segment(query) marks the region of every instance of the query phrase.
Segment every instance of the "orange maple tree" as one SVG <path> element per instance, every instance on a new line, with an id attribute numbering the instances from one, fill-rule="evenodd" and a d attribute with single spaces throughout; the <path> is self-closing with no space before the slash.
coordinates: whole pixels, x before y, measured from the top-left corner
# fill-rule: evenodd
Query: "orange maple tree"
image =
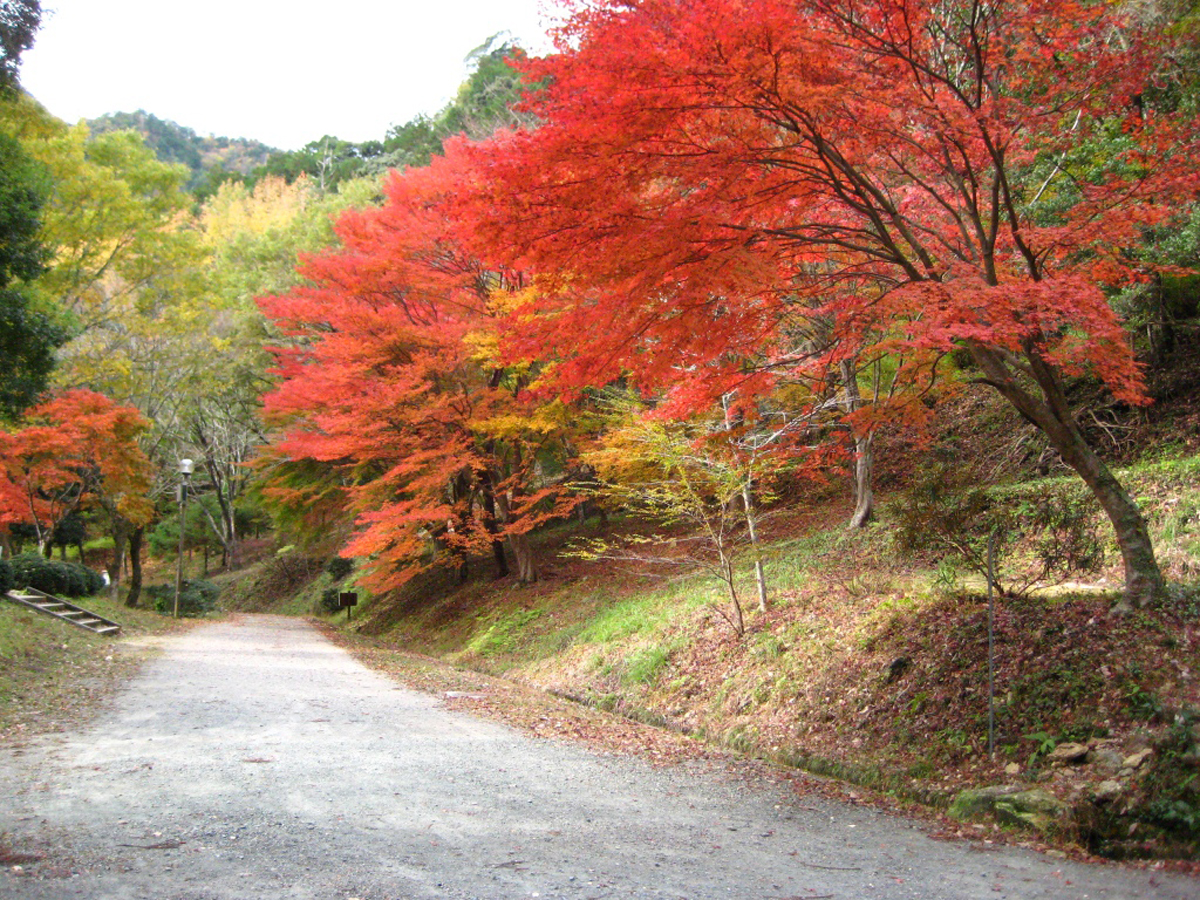
<path id="1" fill-rule="evenodd" d="M 504 296 L 521 287 L 518 275 L 487 268 L 460 246 L 458 221 L 446 213 L 442 200 L 446 187 L 465 177 L 453 162 L 437 159 L 431 166 L 390 175 L 383 207 L 347 212 L 336 225 L 341 247 L 306 260 L 300 270 L 309 282 L 286 295 L 259 299 L 261 307 L 291 341 L 276 349 L 278 386 L 264 397 L 264 416 L 281 433 L 272 450 L 277 473 L 263 492 L 276 503 L 307 503 L 315 492 L 331 504 L 344 503 L 359 525 L 343 553 L 368 559 L 371 571 L 363 583 L 374 590 L 392 589 L 431 565 L 455 565 L 463 572 L 470 554 L 491 549 L 502 575 L 508 572 L 504 543 L 514 551 L 521 581 L 535 580 L 538 573 L 526 535 L 537 523 L 563 509 L 558 489 L 543 476 L 548 455 L 560 444 L 565 423 L 548 407 L 523 394 L 523 370 L 499 365 L 493 357 L 495 321 Z"/>
<path id="2" fill-rule="evenodd" d="M 600 383 L 624 373 L 646 385 L 671 388 L 684 408 L 701 406 L 729 389 L 766 390 L 781 377 L 819 378 L 848 362 L 894 354 L 905 360 L 901 378 L 927 378 L 929 365 L 957 347 L 969 353 L 974 375 L 1012 403 L 1092 489 L 1114 526 L 1125 565 L 1126 602 L 1141 604 L 1160 596 L 1163 582 L 1139 508 L 1084 439 L 1067 399 L 1063 380 L 1083 373 L 1098 378 L 1122 402 L 1145 402 L 1141 373 L 1104 289 L 1142 277 L 1126 251 L 1197 192 L 1195 168 L 1181 163 L 1196 146 L 1195 123 L 1146 102 L 1170 38 L 1123 18 L 1120 4 L 1052 0 L 600 0 L 581 4 L 558 34 L 558 54 L 522 63 L 529 78 L 547 86 L 528 100 L 540 126 L 457 149 L 485 174 L 467 199 L 482 243 L 503 260 L 559 276 L 559 283 L 514 312 L 509 337 L 513 354 L 561 360 L 555 370 L 563 388 Z M 816 346 L 793 324 L 824 322 L 828 339 Z"/>
<path id="3" fill-rule="evenodd" d="M 122 566 L 126 526 L 148 523 L 154 516 L 154 507 L 148 496 L 152 486 L 152 466 L 138 444 L 138 438 L 150 425 L 135 408 L 118 405 L 107 396 L 81 388 L 54 397 L 26 412 L 26 426 L 12 433 L 0 433 L 0 522 L 6 529 L 19 522 L 33 526 L 41 550 L 50 539 L 58 522 L 80 508 L 98 507 L 108 520 L 115 546 L 114 559 L 108 570 L 116 586 Z"/>

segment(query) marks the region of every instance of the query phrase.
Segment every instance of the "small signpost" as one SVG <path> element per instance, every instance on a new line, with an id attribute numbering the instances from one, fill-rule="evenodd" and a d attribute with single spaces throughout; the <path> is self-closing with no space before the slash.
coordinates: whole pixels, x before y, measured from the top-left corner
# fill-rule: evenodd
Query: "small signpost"
<path id="1" fill-rule="evenodd" d="M 339 592 L 339 606 L 345 608 L 347 613 L 347 622 L 351 617 L 351 608 L 357 605 L 358 601 L 358 597 L 357 592 L 351 591 Z"/>

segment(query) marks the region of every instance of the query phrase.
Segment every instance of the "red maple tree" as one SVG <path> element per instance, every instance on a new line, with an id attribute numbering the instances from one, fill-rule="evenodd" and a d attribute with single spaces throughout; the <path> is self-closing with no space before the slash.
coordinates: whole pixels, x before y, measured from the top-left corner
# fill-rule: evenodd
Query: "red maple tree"
<path id="1" fill-rule="evenodd" d="M 154 508 L 148 496 L 152 485 L 152 466 L 138 444 L 138 438 L 150 425 L 135 408 L 119 405 L 106 396 L 80 388 L 54 397 L 26 412 L 27 426 L 15 432 L 0 434 L 0 525 L 23 523 L 33 526 L 41 550 L 50 539 L 58 522 L 79 508 L 94 507 L 101 509 L 115 538 L 114 558 L 109 570 L 115 588 L 122 568 L 124 540 L 118 539 L 127 524 L 145 524 L 153 518 Z"/>
<path id="2" fill-rule="evenodd" d="M 557 289 L 542 292 L 514 315 L 513 353 L 561 360 L 555 371 L 565 387 L 601 382 L 626 372 L 646 385 L 668 386 L 697 405 L 735 386 L 765 388 L 781 376 L 819 378 L 847 362 L 898 354 L 914 382 L 951 349 L 966 349 L 976 376 L 1011 402 L 1091 488 L 1113 524 L 1124 561 L 1127 602 L 1142 604 L 1162 594 L 1163 582 L 1139 508 L 1084 439 L 1065 394 L 1064 379 L 1084 373 L 1099 378 L 1120 401 L 1144 403 L 1141 373 L 1104 289 L 1142 277 L 1127 252 L 1197 189 L 1195 169 L 1178 163 L 1195 144 L 1194 122 L 1142 102 L 1169 41 L 1162 32 L 1142 31 L 1113 4 L 1043 0 L 857 0 L 605 0 L 581 6 L 559 33 L 559 54 L 525 63 L 528 76 L 546 87 L 529 100 L 540 126 L 459 149 L 485 174 L 468 201 L 483 243 L 501 258 L 558 275 Z M 797 323 L 822 322 L 828 339 L 814 345 Z"/>
<path id="3" fill-rule="evenodd" d="M 522 394 L 522 370 L 497 365 L 492 352 L 498 297 L 520 287 L 517 276 L 488 268 L 460 247 L 458 221 L 447 214 L 441 201 L 447 187 L 465 176 L 453 163 L 437 159 L 431 166 L 390 175 L 385 187 L 386 201 L 381 208 L 347 212 L 336 225 L 341 247 L 306 260 L 300 270 L 310 283 L 286 295 L 260 299 L 262 309 L 292 341 L 276 350 L 279 383 L 264 399 L 266 419 L 282 432 L 273 449 L 281 473 L 264 491 L 278 502 L 303 499 L 312 489 L 332 503 L 344 502 L 359 528 L 342 552 L 370 560 L 369 589 L 390 590 L 431 565 L 465 566 L 470 554 L 491 549 L 502 574 L 508 574 L 503 542 L 513 549 L 521 581 L 538 578 L 527 536 L 530 529 L 556 510 L 557 489 L 543 477 L 544 451 L 558 442 L 562 426 Z M 307 466 L 325 473 L 307 487 L 297 476 Z"/>

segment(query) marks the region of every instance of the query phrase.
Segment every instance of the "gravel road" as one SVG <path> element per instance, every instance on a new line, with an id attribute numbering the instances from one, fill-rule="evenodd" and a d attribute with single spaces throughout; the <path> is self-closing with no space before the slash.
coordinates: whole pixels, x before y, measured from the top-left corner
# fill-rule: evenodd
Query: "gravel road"
<path id="1" fill-rule="evenodd" d="M 173 636 L 102 717 L 81 733 L 44 736 L 21 748 L 0 751 L 0 828 L 11 858 L 0 874 L 0 897 L 18 900 L 82 897 L 94 900 L 197 900 L 467 898 L 738 898 L 742 900 L 1046 898 L 1189 898 L 1200 898 L 1200 882 L 1185 876 L 1075 863 L 1013 848 L 992 849 L 932 839 L 908 821 L 769 785 L 753 785 L 713 762 L 657 768 L 635 759 L 599 755 L 573 745 L 529 737 L 443 706 L 439 698 L 411 691 L 361 665 L 300 620 L 243 616 Z"/>

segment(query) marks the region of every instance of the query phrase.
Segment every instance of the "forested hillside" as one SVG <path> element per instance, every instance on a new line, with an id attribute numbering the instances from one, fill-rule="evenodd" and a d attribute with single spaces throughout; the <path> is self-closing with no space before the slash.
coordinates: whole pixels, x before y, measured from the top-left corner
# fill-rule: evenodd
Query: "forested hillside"
<path id="1" fill-rule="evenodd" d="M 426 165 L 447 138 L 461 134 L 482 138 L 501 127 L 515 126 L 530 121 L 529 116 L 514 109 L 521 92 L 520 77 L 505 61 L 515 48 L 496 35 L 467 57 L 473 70 L 453 101 L 435 114 L 421 116 L 392 128 L 378 140 L 354 143 L 328 135 L 296 151 L 281 151 L 250 139 L 198 135 L 191 129 L 143 111 L 112 113 L 86 123 L 93 136 L 126 129 L 139 133 L 161 162 L 185 165 L 191 173 L 184 187 L 202 200 L 211 195 L 222 182 L 235 181 L 252 186 L 265 177 L 280 176 L 290 182 L 305 174 L 327 190 L 344 181 L 383 174 L 390 169 Z"/>
<path id="2" fill-rule="evenodd" d="M 918 783 L 944 764 L 999 777 L 1025 756 L 1035 777 L 1058 743 L 1154 753 L 1161 767 L 1117 766 L 1096 809 L 1136 818 L 1156 845 L 1187 848 L 1200 822 L 1200 783 L 1180 775 L 1200 754 L 1198 683 L 1200 378 L 1200 20 L 1194 3 L 939 2 L 920 0 L 603 0 L 576 11 L 545 58 L 488 41 L 453 103 L 363 144 L 327 137 L 293 153 L 205 137 L 141 112 L 70 127 L 10 86 L 0 98 L 0 288 L 6 294 L 0 504 L 5 556 L 94 541 L 123 603 L 142 604 L 146 560 L 161 573 L 183 551 L 196 577 L 217 570 L 249 607 L 307 590 L 306 613 L 353 583 L 373 629 L 482 666 L 498 657 L 535 684 L 627 699 L 710 735 L 744 714 L 729 741 L 868 766 L 898 764 Z M 978 716 L 987 596 L 1006 602 L 999 633 L 1062 689 L 1011 688 L 1002 759 L 981 745 Z M 676 584 L 648 600 L 614 572 Z M 921 741 L 937 748 L 930 761 L 888 756 Z M 889 721 L 846 751 L 856 726 Z M 1053 651 L 1090 642 L 1102 658 Z"/>
<path id="3" fill-rule="evenodd" d="M 173 122 L 162 120 L 142 110 L 131 113 L 123 112 L 111 113 L 86 123 L 93 136 L 115 131 L 134 131 L 141 135 L 160 161 L 185 165 L 191 174 L 186 184 L 189 191 L 203 194 L 210 191 L 223 180 L 230 177 L 245 177 L 266 164 L 269 158 L 279 152 L 257 141 L 240 138 L 201 136 L 191 129 Z"/>

